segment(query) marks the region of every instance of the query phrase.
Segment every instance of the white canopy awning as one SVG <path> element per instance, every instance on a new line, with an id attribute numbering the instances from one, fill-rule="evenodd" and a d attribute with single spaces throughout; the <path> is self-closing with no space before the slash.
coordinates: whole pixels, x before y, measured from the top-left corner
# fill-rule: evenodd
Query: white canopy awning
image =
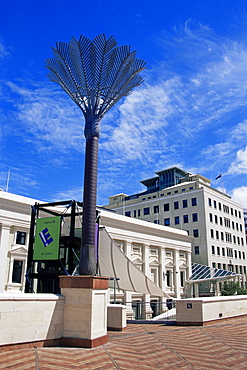
<path id="1" fill-rule="evenodd" d="M 108 233 L 105 228 L 100 228 L 99 237 L 99 272 L 100 276 L 105 276 L 111 278 L 120 279 L 116 281 L 116 285 L 119 290 L 129 291 L 136 292 L 144 294 L 149 294 L 153 296 L 165 296 L 169 298 L 171 297 L 167 294 L 144 274 L 144 273 L 137 268 L 134 264 L 121 250 Z"/>

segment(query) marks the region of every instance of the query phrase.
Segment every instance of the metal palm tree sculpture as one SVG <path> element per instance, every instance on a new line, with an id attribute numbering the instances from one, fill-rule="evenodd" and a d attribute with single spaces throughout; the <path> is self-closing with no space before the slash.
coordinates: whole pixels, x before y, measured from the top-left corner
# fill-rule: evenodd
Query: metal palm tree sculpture
<path id="1" fill-rule="evenodd" d="M 68 94 L 81 110 L 85 118 L 85 128 L 86 146 L 84 180 L 82 235 L 81 254 L 79 268 L 79 275 L 95 275 L 96 271 L 95 254 L 95 230 L 97 183 L 98 161 L 98 141 L 100 134 L 99 126 L 100 121 L 108 110 L 112 107 L 124 96 L 130 94 L 133 88 L 141 84 L 143 80 L 139 74 L 144 68 L 145 62 L 136 58 L 136 51 L 130 51 L 130 46 L 125 46 L 117 47 L 117 43 L 113 37 L 107 38 L 102 34 L 91 40 L 84 36 L 80 36 L 78 41 L 73 36 L 69 44 L 60 42 L 56 44 L 56 48 L 53 48 L 54 57 L 46 60 L 46 66 L 49 70 L 48 78 L 53 81 L 59 84 L 64 91 Z"/>

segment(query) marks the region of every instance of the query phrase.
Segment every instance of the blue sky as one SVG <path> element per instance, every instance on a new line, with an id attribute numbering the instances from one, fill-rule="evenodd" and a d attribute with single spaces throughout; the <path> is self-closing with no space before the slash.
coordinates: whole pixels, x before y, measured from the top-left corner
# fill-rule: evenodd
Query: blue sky
<path id="1" fill-rule="evenodd" d="M 53 56 L 51 49 L 57 41 L 69 42 L 72 36 L 79 38 L 80 34 L 92 38 L 104 32 L 107 37 L 114 36 L 119 45 L 131 45 L 133 50 L 137 50 L 137 57 L 147 61 L 147 68 L 142 74 L 145 82 L 128 97 L 121 100 L 102 120 L 99 154 L 98 205 L 108 204 L 108 196 L 123 192 L 129 195 L 146 189 L 138 181 L 154 176 L 155 172 L 173 166 L 194 173 L 199 173 L 212 180 L 212 186 L 226 191 L 236 201 L 247 206 L 247 1 L 235 0 L 123 0 L 70 0 L 1 0 L 0 8 L 0 188 L 6 190 L 7 177 L 10 170 L 9 192 L 45 201 L 73 199 L 82 200 L 85 140 L 83 135 L 84 119 L 80 110 L 66 94 L 54 83 L 48 80 L 44 60 Z M 222 180 L 214 180 L 222 172 Z"/>

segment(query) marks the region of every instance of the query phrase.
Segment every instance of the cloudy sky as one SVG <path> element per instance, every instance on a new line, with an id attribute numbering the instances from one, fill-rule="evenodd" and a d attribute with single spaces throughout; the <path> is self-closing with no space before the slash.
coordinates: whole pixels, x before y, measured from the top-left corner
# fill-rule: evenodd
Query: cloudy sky
<path id="1" fill-rule="evenodd" d="M 146 189 L 138 181 L 155 176 L 155 172 L 175 165 L 186 171 L 202 174 L 212 180 L 211 185 L 229 194 L 236 201 L 247 207 L 247 0 L 120 0 L 42 0 L 9 0 L 0 2 L 0 188 L 9 192 L 45 201 L 74 199 L 82 200 L 85 143 L 84 134 L 84 119 L 80 110 L 73 102 L 55 83 L 48 80 L 44 60 L 53 56 L 51 48 L 58 41 L 69 42 L 72 36 L 78 38 L 81 34 L 92 39 L 102 33 L 115 37 L 119 45 L 131 45 L 133 50 L 137 49 L 137 57 L 147 61 L 147 68 L 142 74 L 145 82 L 128 97 L 121 100 L 102 120 L 99 154 L 98 205 L 108 204 L 108 196 L 123 192 L 129 195 Z M 220 173 L 224 174 L 220 180 L 214 180 Z"/>

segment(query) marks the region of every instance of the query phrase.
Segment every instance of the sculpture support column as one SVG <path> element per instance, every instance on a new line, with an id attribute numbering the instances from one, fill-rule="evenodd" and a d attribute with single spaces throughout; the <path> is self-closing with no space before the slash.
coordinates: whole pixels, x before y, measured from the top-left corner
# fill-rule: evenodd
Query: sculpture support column
<path id="1" fill-rule="evenodd" d="M 65 297 L 64 312 L 63 335 L 61 339 L 61 344 L 65 346 L 74 347 L 82 347 L 93 348 L 108 342 L 107 329 L 107 294 L 109 282 L 109 278 L 89 276 L 60 276 L 60 282 L 61 294 Z"/>

